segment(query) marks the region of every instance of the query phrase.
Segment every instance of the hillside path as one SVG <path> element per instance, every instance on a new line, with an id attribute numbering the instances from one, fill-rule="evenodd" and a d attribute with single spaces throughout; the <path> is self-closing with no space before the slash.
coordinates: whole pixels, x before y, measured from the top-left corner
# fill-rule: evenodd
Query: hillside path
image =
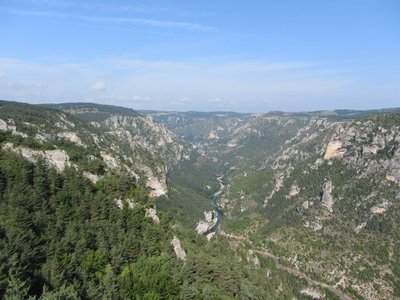
<path id="1" fill-rule="evenodd" d="M 287 266 L 282 265 L 279 261 L 279 257 L 278 257 L 264 249 L 262 250 L 252 250 L 256 253 L 258 253 L 273 260 L 277 268 L 281 270 L 285 271 L 295 276 L 306 280 L 309 285 L 319 286 L 319 287 L 327 289 L 339 297 L 343 300 L 353 300 L 352 298 L 333 286 L 313 279 L 306 274 L 296 269 L 291 268 Z M 220 234 L 226 237 L 248 242 L 250 243 L 252 242 L 243 237 L 230 234 L 226 233 L 222 231 Z"/>

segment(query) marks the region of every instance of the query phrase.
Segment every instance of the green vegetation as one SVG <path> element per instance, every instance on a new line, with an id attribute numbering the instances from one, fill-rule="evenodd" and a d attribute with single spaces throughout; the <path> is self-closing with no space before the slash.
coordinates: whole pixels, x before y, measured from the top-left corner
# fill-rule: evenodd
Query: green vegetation
<path id="1" fill-rule="evenodd" d="M 387 297 L 400 297 L 400 233 L 398 223 L 400 216 L 399 187 L 397 182 L 399 145 L 398 135 L 399 113 L 376 114 L 356 111 L 324 111 L 294 114 L 278 112 L 257 116 L 229 113 L 177 113 L 155 114 L 155 118 L 193 144 L 193 149 L 133 110 L 87 103 L 39 106 L 0 101 L 0 119 L 6 121 L 9 130 L 0 132 L 0 299 L 154 299 L 311 299 L 298 293 L 309 284 L 276 266 L 274 260 L 260 255 L 256 250 L 263 250 L 276 256 L 282 265 L 302 272 L 315 280 L 334 286 L 356 299 L 364 299 L 366 290 Z M 210 198 L 220 187 L 216 178 L 223 174 L 225 187 L 220 203 L 225 214 L 220 228 L 229 235 L 216 235 L 209 241 L 194 231 L 197 222 L 204 218 L 203 212 L 213 210 Z M 18 146 L 39 151 L 59 149 L 67 153 L 71 164 L 61 174 L 52 169 L 50 160 L 44 161 L 37 157 L 29 162 L 15 154 Z M 167 171 L 168 195 L 158 198 L 149 198 L 145 181 L 146 167 L 160 178 Z M 343 158 L 323 159 L 327 143 L 337 139 L 344 141 L 346 152 Z M 178 237 L 187 255 L 186 261 L 177 260 L 171 242 L 174 235 Z M 321 202 L 325 184 L 328 180 L 332 185 L 332 211 Z M 145 208 L 156 207 L 160 223 L 156 224 L 145 216 Z M 338 299 L 335 294 L 321 287 L 317 290 L 327 299 Z M 110 125 L 102 121 L 111 116 L 118 116 L 118 121 Z M 179 161 L 189 153 L 191 159 Z M 367 117 L 353 123 L 355 117 Z M 3 146 L 7 143 L 14 144 L 8 149 Z"/>
<path id="2" fill-rule="evenodd" d="M 2 151 L 0 169 L 1 194 L 0 209 L 0 251 L 1 255 L 0 284 L 0 294 L 5 298 L 15 296 L 16 289 L 22 296 L 43 296 L 43 299 L 52 299 L 61 293 L 68 294 L 65 299 L 84 298 L 100 298 L 104 295 L 112 295 L 117 298 L 135 298 L 138 292 L 137 285 L 151 275 L 146 267 L 150 258 L 165 255 L 164 259 L 156 261 L 159 269 L 170 270 L 171 259 L 170 255 L 168 224 L 156 226 L 144 217 L 144 206 L 147 200 L 144 190 L 137 186 L 125 183 L 116 185 L 122 181 L 114 176 L 103 180 L 96 186 L 73 169 L 66 169 L 61 175 L 50 170 L 41 162 L 34 166 L 15 155 Z M 160 287 L 138 291 L 142 293 L 151 292 L 155 296 L 177 294 L 171 271 L 163 271 L 164 275 L 159 280 Z M 132 210 L 117 208 L 113 199 L 117 194 L 132 200 L 139 205 Z M 127 270 L 132 267 L 135 271 L 135 277 L 127 277 Z M 130 285 L 137 288 L 131 290 Z"/>
<path id="3" fill-rule="evenodd" d="M 130 116 L 138 116 L 138 112 L 132 109 L 121 107 L 108 105 L 104 105 L 93 103 L 65 103 L 61 104 L 46 104 L 42 106 L 46 107 L 59 110 L 73 111 L 79 119 L 89 122 L 101 122 L 113 115 Z"/>
<path id="4" fill-rule="evenodd" d="M 129 178 L 115 174 L 106 177 L 94 185 L 73 168 L 68 168 L 60 175 L 40 162 L 35 165 L 9 152 L 0 151 L 0 297 L 7 299 L 39 298 L 44 299 L 227 299 L 263 298 L 266 294 L 270 299 L 281 298 L 278 286 L 284 286 L 284 299 L 294 297 L 300 284 L 297 279 L 286 274 L 275 273 L 266 281 L 264 271 L 242 264 L 223 239 L 208 244 L 203 238 L 181 229 L 182 243 L 187 248 L 188 259 L 185 264 L 174 259 L 170 241 L 172 237 L 170 219 L 161 216 L 161 225 L 156 225 L 144 216 L 144 208 L 148 202 L 145 190 L 139 185 L 133 185 Z M 117 196 L 137 203 L 133 209 L 118 209 L 113 201 Z"/>
<path id="5" fill-rule="evenodd" d="M 218 190 L 219 186 L 216 175 L 222 172 L 221 167 L 202 156 L 194 154 L 190 160 L 184 161 L 175 169 L 169 175 L 168 181 L 169 183 L 169 190 L 168 197 L 162 197 L 158 202 L 158 207 L 162 210 L 170 212 L 178 220 L 192 229 L 197 222 L 204 218 L 203 212 L 212 210 L 212 205 L 209 198 Z"/>
<path id="6" fill-rule="evenodd" d="M 17 129 L 19 130 L 18 125 L 25 129 L 29 128 L 33 128 L 26 123 L 34 124 L 43 123 L 50 124 L 55 121 L 58 121 L 58 118 L 57 118 L 59 111 L 52 109 L 46 108 L 39 106 L 17 102 L 6 101 L 0 100 L 0 119 L 10 119 L 14 120 L 17 124 Z"/>
<path id="7" fill-rule="evenodd" d="M 225 219 L 224 220 L 223 225 L 223 229 L 229 232 L 239 234 L 243 232 L 252 224 L 252 220 L 250 218 L 246 217 L 243 218 Z"/>

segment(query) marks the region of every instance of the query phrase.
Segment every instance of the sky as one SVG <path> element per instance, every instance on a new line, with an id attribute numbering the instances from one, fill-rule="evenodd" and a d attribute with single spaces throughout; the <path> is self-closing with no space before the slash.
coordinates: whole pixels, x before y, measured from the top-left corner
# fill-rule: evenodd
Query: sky
<path id="1" fill-rule="evenodd" d="M 189 111 L 236 111 L 240 112 L 303 111 L 327 109 L 360 109 L 400 107 L 400 0 L 271 0 L 233 1 L 219 0 L 185 1 L 155 0 L 140 1 L 60 0 L 0 0 L 0 99 L 37 103 L 92 102 L 130 107 L 136 109 Z"/>

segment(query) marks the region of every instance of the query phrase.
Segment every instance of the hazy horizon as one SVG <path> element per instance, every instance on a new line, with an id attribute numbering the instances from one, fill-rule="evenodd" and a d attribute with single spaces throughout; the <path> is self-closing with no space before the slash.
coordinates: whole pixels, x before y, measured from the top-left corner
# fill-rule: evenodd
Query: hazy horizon
<path id="1" fill-rule="evenodd" d="M 353 109 L 335 108 L 331 109 L 311 110 L 280 110 L 258 111 L 242 111 L 242 112 L 230 110 L 162 110 L 148 109 L 144 108 L 142 109 L 138 109 L 126 105 L 112 104 L 103 103 L 95 102 L 84 102 L 80 101 L 70 102 L 37 102 L 24 101 L 9 99 L 0 99 L 0 101 L 5 101 L 21 103 L 39 105 L 51 105 L 74 104 L 83 104 L 106 105 L 120 107 L 134 110 L 140 112 L 174 113 L 224 113 L 247 114 L 257 114 L 280 113 L 294 113 L 292 114 L 301 113 L 315 113 L 322 112 L 345 111 L 355 111 L 359 112 L 376 111 L 383 111 L 400 110 L 400 105 L 391 107 L 377 107 L 365 109 Z"/>
<path id="2" fill-rule="evenodd" d="M 91 102 L 129 107 L 138 110 L 190 111 L 227 111 L 261 113 L 272 111 L 293 112 L 344 109 L 366 110 L 398 106 L 400 93 L 400 2 L 393 0 L 343 0 L 331 2 L 313 0 L 261 1 L 246 2 L 210 1 L 195 2 L 179 1 L 138 1 L 133 4 L 127 0 L 86 2 L 69 0 L 4 0 L 0 6 L 0 40 L 2 44 L 0 51 L 0 99 L 32 103 Z"/>

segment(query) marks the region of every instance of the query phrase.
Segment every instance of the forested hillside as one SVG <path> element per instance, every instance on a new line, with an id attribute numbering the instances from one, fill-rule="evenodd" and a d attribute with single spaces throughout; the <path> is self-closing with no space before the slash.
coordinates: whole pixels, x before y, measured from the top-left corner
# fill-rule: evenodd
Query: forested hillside
<path id="1" fill-rule="evenodd" d="M 76 105 L 65 104 L 59 107 L 64 108 L 68 107 L 65 112 L 55 109 L 56 105 L 49 105 L 54 108 L 12 102 L 0 101 L 0 126 L 6 147 L 33 161 L 38 154 L 61 171 L 66 166 L 73 166 L 85 171 L 84 175 L 94 182 L 102 178 L 104 174 L 111 170 L 118 170 L 127 172 L 138 179 L 142 177 L 153 196 L 159 196 L 166 193 L 166 175 L 169 169 L 180 161 L 190 157 L 190 147 L 180 141 L 169 131 L 165 129 L 162 125 L 156 124 L 148 117 L 129 109 L 94 104 Z"/>
<path id="2" fill-rule="evenodd" d="M 210 241 L 195 232 L 191 224 L 210 204 L 207 199 L 217 188 L 215 173 L 224 172 L 217 164 L 198 154 L 193 154 L 190 160 L 184 160 L 171 170 L 170 192 L 163 198 L 155 199 L 144 172 L 141 176 L 132 171 L 139 169 L 134 160 L 129 164 L 120 156 L 103 155 L 105 150 L 117 153 L 127 136 L 115 134 L 114 130 L 127 130 L 127 124 L 122 124 L 123 129 L 105 123 L 98 126 L 65 112 L 31 105 L 2 101 L 0 111 L 0 298 L 9 299 L 262 299 L 303 298 L 302 290 L 309 284 L 295 275 L 280 270 L 273 262 L 242 247 L 232 248 L 229 239 L 219 235 Z M 103 138 L 103 134 L 113 136 L 114 151 Z M 119 112 L 111 111 L 108 117 L 119 118 Z M 190 210 L 194 215 L 175 215 Z M 171 142 L 172 149 L 183 144 Z M 157 209 L 156 205 L 164 206 L 163 212 Z M 95 135 L 105 143 L 96 142 Z M 189 176 L 194 169 L 193 177 Z"/>
<path id="3" fill-rule="evenodd" d="M 6 299 L 169 299 L 394 299 L 400 295 L 400 117 L 399 113 L 343 111 L 290 114 L 276 113 L 251 115 L 230 113 L 152 113 L 154 118 L 165 125 L 158 124 L 150 117 L 125 108 L 82 103 L 41 106 L 2 101 L 0 108 L 0 297 Z"/>
<path id="4" fill-rule="evenodd" d="M 6 299 L 26 299 L 30 296 L 42 296 L 42 299 L 121 299 L 142 297 L 152 299 L 156 297 L 166 298 L 178 294 L 177 282 L 173 278 L 173 271 L 176 266 L 176 261 L 172 259 L 172 250 L 169 244 L 172 234 L 168 229 L 168 223 L 163 220 L 159 225 L 153 224 L 151 220 L 145 217 L 145 206 L 147 202 L 147 195 L 145 189 L 132 183 L 132 179 L 115 174 L 101 180 L 95 186 L 79 172 L 71 168 L 67 168 L 60 174 L 46 167 L 43 161 L 32 164 L 12 153 L 0 151 L 0 237 L 1 281 L 0 294 Z M 136 205 L 130 210 L 125 204 L 121 210 L 114 202 L 115 197 L 123 197 Z"/>
<path id="5" fill-rule="evenodd" d="M 377 111 L 341 111 L 302 113 L 275 113 L 251 115 L 237 115 L 218 113 L 201 114 L 185 113 L 152 113 L 154 118 L 192 144 L 204 156 L 225 171 L 226 186 L 219 202 L 224 214 L 219 234 L 231 239 L 231 247 L 268 253 L 278 259 L 285 267 L 302 272 L 311 278 L 344 292 L 346 297 L 358 299 L 389 299 L 400 297 L 400 247 L 399 243 L 400 197 L 400 114 L 395 110 Z M 316 298 L 328 297 L 315 283 L 307 293 Z M 201 222 L 202 217 L 198 215 L 197 222 Z"/>

